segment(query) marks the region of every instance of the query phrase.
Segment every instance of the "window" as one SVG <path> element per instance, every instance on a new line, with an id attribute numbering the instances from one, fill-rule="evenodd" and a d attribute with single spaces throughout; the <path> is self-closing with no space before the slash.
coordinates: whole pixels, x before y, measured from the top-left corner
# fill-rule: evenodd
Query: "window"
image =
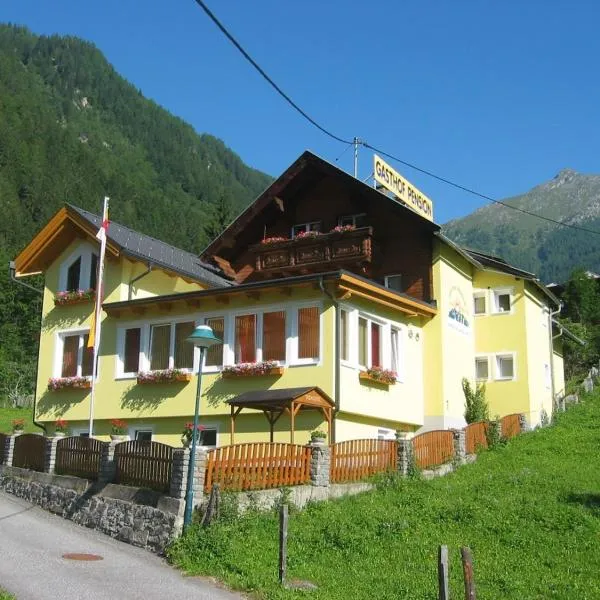
<path id="1" fill-rule="evenodd" d="M 150 329 L 150 371 L 169 369 L 170 334 L 171 324 L 165 324 L 163 325 L 152 325 Z"/>
<path id="2" fill-rule="evenodd" d="M 145 430 L 137 429 L 135 430 L 134 439 L 137 441 L 152 441 L 152 430 Z"/>
<path id="3" fill-rule="evenodd" d="M 402 378 L 402 364 L 401 360 L 402 352 L 402 345 L 401 331 L 393 326 L 390 330 L 390 369 L 396 373 L 400 381 Z"/>
<path id="4" fill-rule="evenodd" d="M 234 346 L 235 350 L 234 357 L 235 364 L 256 362 L 256 314 L 250 314 L 248 315 L 239 315 L 235 317 L 235 333 Z"/>
<path id="5" fill-rule="evenodd" d="M 204 428 L 200 433 L 199 441 L 199 445 L 204 446 L 213 446 L 213 447 L 217 446 L 217 428 Z"/>
<path id="6" fill-rule="evenodd" d="M 475 293 L 473 297 L 474 301 L 474 315 L 486 314 L 486 299 L 485 292 L 481 292 L 479 293 Z"/>
<path id="7" fill-rule="evenodd" d="M 276 312 L 265 312 L 263 315 L 263 325 L 262 358 L 263 361 L 272 360 L 285 362 L 286 356 L 286 315 L 285 311 L 278 311 Z"/>
<path id="8" fill-rule="evenodd" d="M 223 364 L 223 344 L 216 344 L 208 349 L 206 352 L 205 361 L 205 366 L 210 367 L 221 367 Z M 214 335 L 223 340 L 224 339 L 225 321 L 224 317 L 205 318 L 205 324 L 209 326 L 213 331 Z"/>
<path id="9" fill-rule="evenodd" d="M 318 360 L 320 356 L 320 312 L 319 307 L 315 307 L 298 308 L 298 359 L 314 360 Z"/>
<path id="10" fill-rule="evenodd" d="M 359 365 L 368 368 L 382 366 L 382 344 L 381 342 L 382 326 L 364 317 L 359 317 L 358 321 L 359 337 L 358 343 L 359 357 Z"/>
<path id="11" fill-rule="evenodd" d="M 481 381 L 487 381 L 489 378 L 489 362 L 487 357 L 476 357 L 475 360 L 475 374 L 476 380 Z"/>
<path id="12" fill-rule="evenodd" d="M 340 312 L 340 355 L 341 360 L 348 361 L 349 359 L 349 318 L 348 311 L 342 309 Z"/>
<path id="13" fill-rule="evenodd" d="M 366 220 L 366 213 L 360 213 L 358 214 L 346 215 L 339 217 L 338 223 L 340 226 L 344 226 L 351 225 L 357 228 L 365 227 L 367 225 Z"/>
<path id="14" fill-rule="evenodd" d="M 298 234 L 302 233 L 306 233 L 310 231 L 315 231 L 320 232 L 321 228 L 321 221 L 315 221 L 317 222 L 312 222 L 297 224 L 292 227 L 292 231 L 291 235 L 294 239 Z"/>
<path id="15" fill-rule="evenodd" d="M 61 290 L 70 291 L 74 291 L 80 289 L 96 289 L 97 281 L 98 255 L 89 250 L 74 255 L 61 266 L 61 272 L 59 286 Z"/>
<path id="16" fill-rule="evenodd" d="M 60 372 L 60 377 L 87 377 L 92 375 L 93 367 L 93 348 L 88 348 L 87 345 L 89 337 L 88 333 L 82 334 L 65 335 L 61 337 L 62 345 L 62 358 Z"/>
<path id="17" fill-rule="evenodd" d="M 402 292 L 402 276 L 398 274 L 394 275 L 385 276 L 384 283 L 385 281 L 385 287 L 391 289 L 395 291 Z"/>
<path id="18" fill-rule="evenodd" d="M 75 291 L 79 289 L 80 276 L 81 270 L 81 257 L 80 257 L 72 263 L 69 267 L 67 273 L 67 284 L 66 291 Z"/>
<path id="19" fill-rule="evenodd" d="M 139 370 L 141 343 L 141 328 L 130 328 L 125 331 L 123 366 L 124 373 L 136 374 Z"/>
<path id="20" fill-rule="evenodd" d="M 511 296 L 510 292 L 506 291 L 494 291 L 494 308 L 496 313 L 510 313 L 511 309 Z"/>
<path id="21" fill-rule="evenodd" d="M 514 360 L 513 355 L 507 354 L 509 355 L 496 355 L 496 379 L 501 379 L 510 380 L 514 379 Z"/>
<path id="22" fill-rule="evenodd" d="M 194 348 L 192 344 L 185 340 L 193 331 L 196 325 L 193 321 L 176 323 L 158 324 L 150 326 L 150 350 L 149 355 L 150 371 L 161 370 L 172 368 L 183 369 L 192 369 L 193 365 Z"/>

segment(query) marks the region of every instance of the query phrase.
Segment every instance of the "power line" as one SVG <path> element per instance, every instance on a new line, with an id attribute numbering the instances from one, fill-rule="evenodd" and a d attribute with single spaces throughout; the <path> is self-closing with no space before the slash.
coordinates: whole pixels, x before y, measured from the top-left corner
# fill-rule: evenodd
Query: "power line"
<path id="1" fill-rule="evenodd" d="M 217 18 L 206 5 L 202 0 L 195 0 L 197 4 L 201 7 L 208 16 L 222 32 L 247 60 L 278 93 L 298 112 L 313 125 L 326 135 L 337 141 L 347 144 L 353 144 L 352 140 L 346 140 L 334 134 L 321 125 L 311 117 L 290 98 L 271 78 L 249 54 Z"/>
<path id="2" fill-rule="evenodd" d="M 446 178 L 440 176 L 428 170 L 424 169 L 388 153 L 365 142 L 360 142 L 363 146 L 414 170 L 455 188 L 476 196 L 491 202 L 536 218 L 558 225 L 598 235 L 600 235 L 600 231 L 585 228 L 560 221 L 514 206 L 481 193 Z"/>
<path id="3" fill-rule="evenodd" d="M 593 234 L 600 235 L 600 231 L 593 230 L 563 222 L 516 207 L 481 193 L 408 162 L 373 146 L 362 140 L 357 140 L 361 145 L 414 170 L 455 188 L 502 206 L 557 225 Z M 354 140 L 346 140 L 336 135 L 321 125 L 311 117 L 286 94 L 271 78 L 249 54 L 225 27 L 202 0 L 194 0 L 213 22 L 246 59 L 276 91 L 282 97 L 300 114 L 324 134 L 339 142 L 349 146 L 354 144 Z M 348 148 L 335 160 L 338 161 Z"/>

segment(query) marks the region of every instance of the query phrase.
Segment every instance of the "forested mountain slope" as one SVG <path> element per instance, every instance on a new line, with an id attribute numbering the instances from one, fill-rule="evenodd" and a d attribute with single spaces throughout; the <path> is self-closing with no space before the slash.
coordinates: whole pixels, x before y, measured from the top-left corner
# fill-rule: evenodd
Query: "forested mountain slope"
<path id="1" fill-rule="evenodd" d="M 444 233 L 461 245 L 499 255 L 515 265 L 535 273 L 545 282 L 555 281 L 562 282 L 567 280 L 574 268 L 580 267 L 600 273 L 600 236 L 570 228 L 562 227 L 496 204 L 490 204 L 461 219 L 453 220 L 443 226 Z M 505 200 L 508 204 L 563 222 L 600 232 L 600 176 L 582 174 L 566 168 L 550 181 L 534 188 L 525 194 Z"/>
<path id="2" fill-rule="evenodd" d="M 141 92 L 121 77 L 93 45 L 74 37 L 38 36 L 21 27 L 0 24 L 0 281 L 0 398 L 3 382 L 14 381 L 15 370 L 32 371 L 37 342 L 39 306 L 34 295 L 8 283 L 7 263 L 66 201 L 98 213 L 105 195 L 111 196 L 111 218 L 140 231 L 193 252 L 199 252 L 217 232 L 270 183 L 271 177 L 248 167 L 218 139 L 206 134 L 198 135 L 193 128 L 143 96 Z"/>

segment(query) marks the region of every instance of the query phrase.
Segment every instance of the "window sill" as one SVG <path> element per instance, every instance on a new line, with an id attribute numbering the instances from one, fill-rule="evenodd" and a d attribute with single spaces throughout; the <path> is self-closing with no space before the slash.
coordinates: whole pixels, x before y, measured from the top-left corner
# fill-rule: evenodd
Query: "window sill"
<path id="1" fill-rule="evenodd" d="M 389 389 L 389 385 L 395 385 L 396 382 L 383 381 L 374 377 L 370 375 L 366 372 L 363 371 L 359 373 L 359 380 L 362 384 L 371 385 L 376 385 L 386 388 L 384 389 Z"/>
<path id="2" fill-rule="evenodd" d="M 503 382 L 517 381 L 515 380 L 517 379 L 510 377 L 507 377 L 503 378 L 495 378 L 494 381 Z"/>
<path id="3" fill-rule="evenodd" d="M 87 390 L 91 389 L 91 381 L 88 382 L 69 385 L 64 386 L 56 388 L 52 388 L 48 387 L 48 391 L 53 392 L 61 392 L 69 390 Z"/>
<path id="4" fill-rule="evenodd" d="M 282 367 L 274 367 L 272 368 L 258 372 L 242 372 L 222 371 L 222 377 L 225 378 L 252 377 L 273 376 L 282 376 L 286 368 Z"/>

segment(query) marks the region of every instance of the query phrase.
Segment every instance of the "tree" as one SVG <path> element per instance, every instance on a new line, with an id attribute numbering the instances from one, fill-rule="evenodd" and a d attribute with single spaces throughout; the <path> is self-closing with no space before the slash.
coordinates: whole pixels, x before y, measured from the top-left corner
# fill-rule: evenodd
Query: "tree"
<path id="1" fill-rule="evenodd" d="M 480 421 L 487 421 L 489 418 L 489 408 L 485 396 L 486 388 L 485 383 L 477 383 L 474 389 L 467 378 L 462 378 L 462 387 L 465 398 L 465 419 L 468 424 Z"/>

